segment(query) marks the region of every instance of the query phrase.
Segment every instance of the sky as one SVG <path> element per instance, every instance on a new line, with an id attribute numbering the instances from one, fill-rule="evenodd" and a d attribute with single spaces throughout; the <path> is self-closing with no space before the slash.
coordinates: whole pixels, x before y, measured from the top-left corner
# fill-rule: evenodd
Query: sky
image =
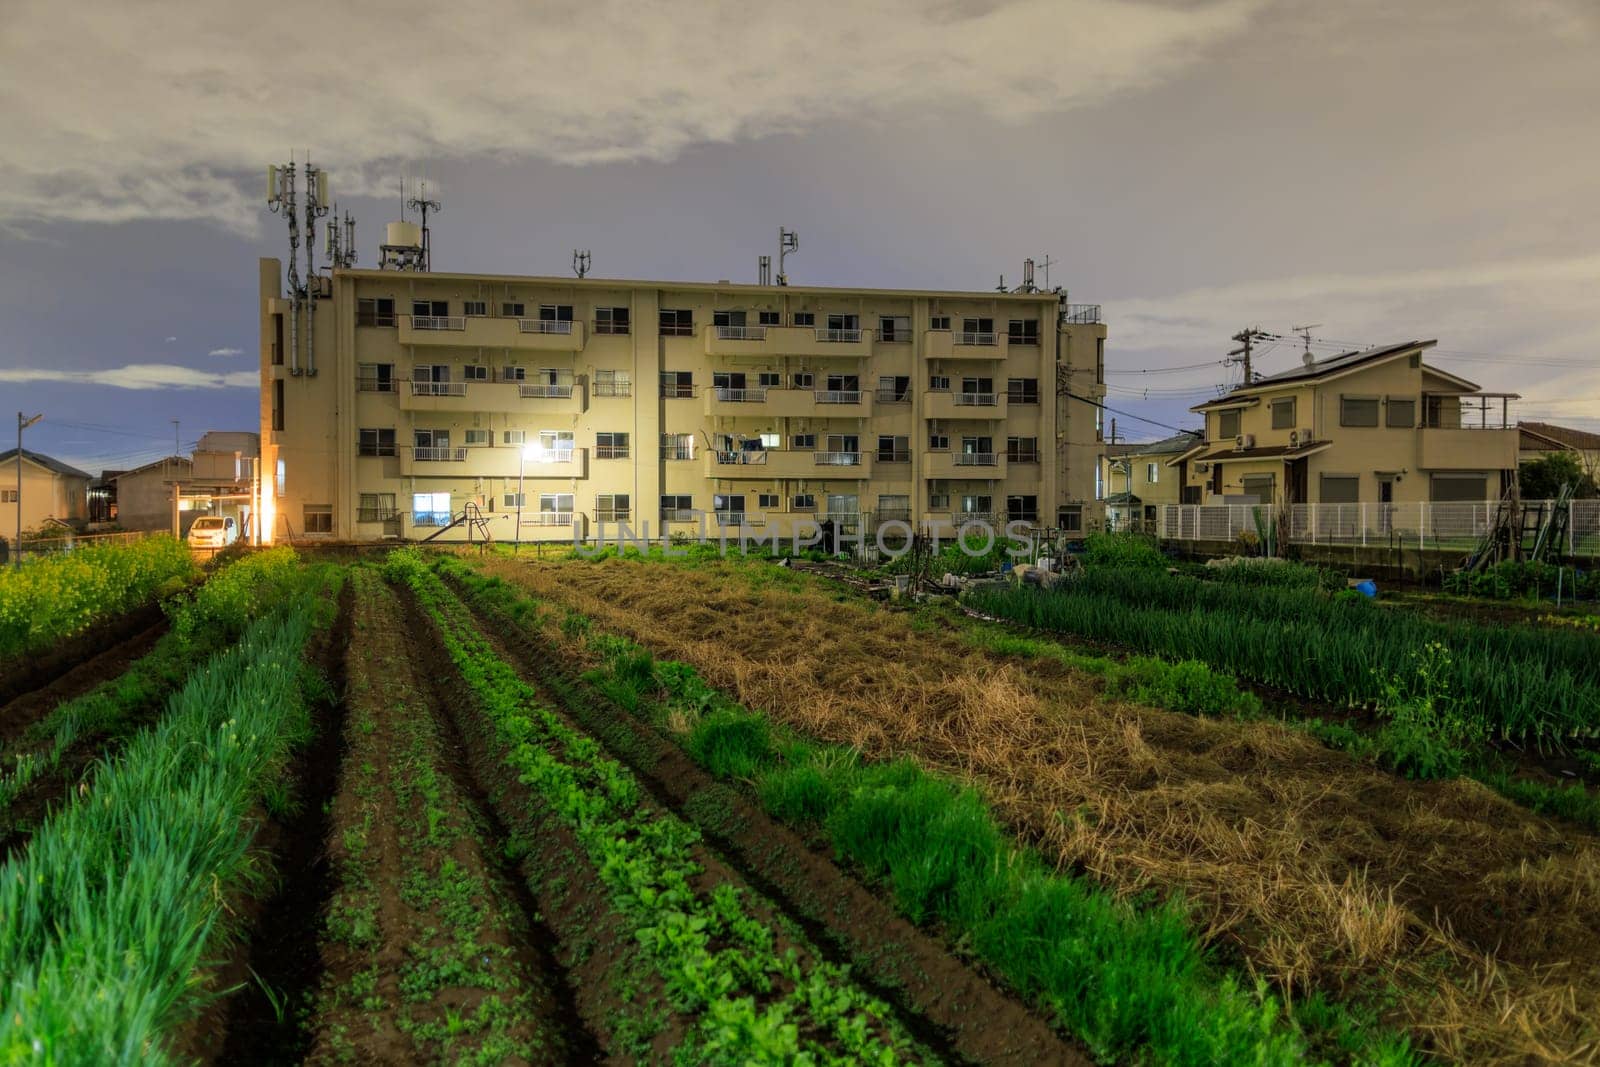
<path id="1" fill-rule="evenodd" d="M 574 247 L 593 251 L 592 276 L 754 281 L 757 255 L 775 253 L 780 225 L 801 234 L 788 274 L 803 284 L 982 289 L 1019 282 L 1023 258 L 1050 259 L 1049 282 L 1105 309 L 1109 405 L 1123 439 L 1155 439 L 1199 420 L 1187 409 L 1239 380 L 1240 368 L 1222 364 L 1233 334 L 1253 325 L 1284 338 L 1261 346 L 1255 368 L 1267 374 L 1298 364 L 1306 325 L 1317 356 L 1371 344 L 1437 338 L 1433 361 L 1492 390 L 1522 393 L 1518 415 L 1600 431 L 1600 10 L 1595 0 L 1146 0 L 813 0 L 800 4 L 633 0 L 237 4 L 9 1 L 0 42 L 0 412 L 45 413 L 24 443 L 92 471 L 130 466 L 190 447 L 203 430 L 257 428 L 256 258 L 287 254 L 285 225 L 263 205 L 266 166 L 310 153 L 357 224 L 358 265 L 373 266 L 383 223 L 398 217 L 401 180 L 423 180 L 444 205 L 432 228 L 437 269 L 566 275 Z"/>

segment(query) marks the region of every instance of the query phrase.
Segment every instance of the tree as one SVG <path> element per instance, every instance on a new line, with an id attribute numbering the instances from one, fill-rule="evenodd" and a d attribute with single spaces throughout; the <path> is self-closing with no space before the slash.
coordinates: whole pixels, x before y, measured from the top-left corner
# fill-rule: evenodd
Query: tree
<path id="1" fill-rule="evenodd" d="M 1581 499 L 1593 499 L 1600 495 L 1593 473 L 1585 470 L 1580 456 L 1570 451 L 1556 451 L 1533 461 L 1522 463 L 1519 474 L 1520 492 L 1523 499 L 1532 500 L 1555 499 L 1564 483 L 1574 485 L 1574 497 Z"/>

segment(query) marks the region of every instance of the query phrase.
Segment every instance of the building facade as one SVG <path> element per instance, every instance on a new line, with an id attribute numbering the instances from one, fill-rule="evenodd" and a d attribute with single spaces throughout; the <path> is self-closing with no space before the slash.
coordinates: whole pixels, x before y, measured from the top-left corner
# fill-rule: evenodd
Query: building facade
<path id="1" fill-rule="evenodd" d="M 1102 461 L 1101 490 L 1104 496 L 1107 528 L 1111 530 L 1141 529 L 1153 530 L 1162 505 L 1195 502 L 1185 496 L 1179 473 L 1167 466 L 1168 461 L 1202 441 L 1204 435 L 1197 432 L 1185 432 L 1151 443 L 1107 443 Z M 1198 494 L 1197 488 L 1187 495 L 1191 498 Z"/>
<path id="2" fill-rule="evenodd" d="M 118 524 L 124 529 L 138 531 L 164 531 L 182 536 L 195 519 L 204 515 L 223 515 L 235 518 L 241 530 L 249 536 L 258 488 L 256 482 L 259 439 L 256 433 L 245 431 L 208 431 L 201 436 L 191 457 L 167 457 L 115 475 L 115 496 Z"/>
<path id="3" fill-rule="evenodd" d="M 497 540 L 568 540 L 627 522 L 634 532 L 698 534 L 741 526 L 785 540 L 827 519 L 856 534 L 895 519 L 915 529 L 952 529 L 969 517 L 1081 529 L 1092 519 L 1105 332 L 1096 308 L 1066 305 L 1055 293 L 964 293 L 498 276 L 391 270 L 339 270 L 312 282 L 320 299 L 299 308 L 283 294 L 278 260 L 260 261 L 262 404 L 263 529 L 269 539 L 422 539 L 467 514 Z M 465 540 L 470 527 L 461 524 L 441 536 Z"/>
<path id="4" fill-rule="evenodd" d="M 21 456 L 20 516 L 23 533 L 41 531 L 54 521 L 81 527 L 87 518 L 89 474 L 44 454 L 24 449 Z M 0 533 L 8 537 L 14 536 L 17 522 L 19 497 L 17 448 L 0 453 Z"/>
<path id="5" fill-rule="evenodd" d="M 1168 460 L 1188 493 L 1184 503 L 1351 504 L 1355 503 L 1476 502 L 1498 500 L 1516 478 L 1519 435 L 1510 405 L 1516 394 L 1484 393 L 1476 384 L 1424 363 L 1421 355 L 1437 342 L 1429 340 L 1395 344 L 1308 362 L 1300 368 L 1259 379 L 1192 410 L 1205 416 L 1205 440 Z"/>

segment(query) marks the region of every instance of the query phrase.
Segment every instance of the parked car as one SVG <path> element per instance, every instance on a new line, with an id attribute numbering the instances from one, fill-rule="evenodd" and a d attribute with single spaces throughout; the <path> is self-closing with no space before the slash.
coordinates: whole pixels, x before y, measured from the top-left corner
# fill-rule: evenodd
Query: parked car
<path id="1" fill-rule="evenodd" d="M 191 547 L 204 548 L 222 548 L 232 544 L 237 540 L 238 532 L 236 520 L 232 517 L 206 516 L 195 520 L 187 536 L 187 542 Z"/>

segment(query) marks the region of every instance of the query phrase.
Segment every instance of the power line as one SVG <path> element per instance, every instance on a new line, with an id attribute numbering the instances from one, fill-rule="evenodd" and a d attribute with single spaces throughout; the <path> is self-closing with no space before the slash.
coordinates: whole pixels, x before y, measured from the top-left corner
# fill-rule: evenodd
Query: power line
<path id="1" fill-rule="evenodd" d="M 1129 418 L 1178 433 L 1195 433 L 1192 428 L 1179 427 L 1110 407 L 1101 402 L 1070 392 L 1062 394 L 1095 407 L 1107 412 Z"/>

